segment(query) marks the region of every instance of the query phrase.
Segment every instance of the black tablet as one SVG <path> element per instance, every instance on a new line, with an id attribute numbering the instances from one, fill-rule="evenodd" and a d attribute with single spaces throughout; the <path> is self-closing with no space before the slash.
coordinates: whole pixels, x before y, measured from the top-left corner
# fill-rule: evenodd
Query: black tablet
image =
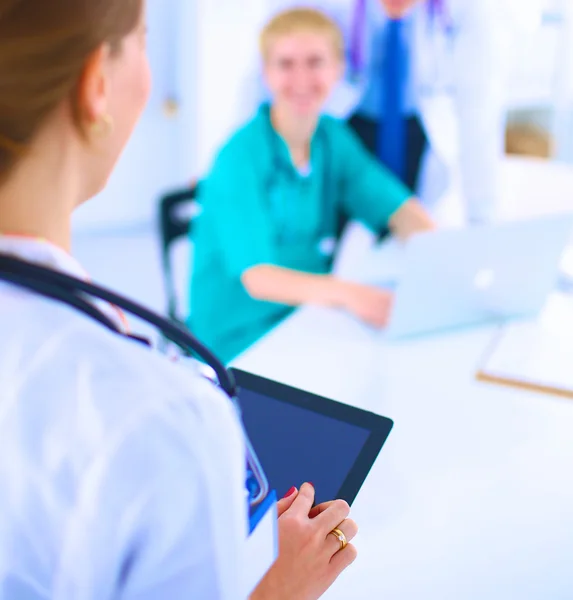
<path id="1" fill-rule="evenodd" d="M 393 422 L 388 418 L 284 385 L 232 368 L 238 387 L 238 398 L 244 424 L 248 435 L 267 475 L 271 488 L 275 489 L 280 499 L 293 486 L 299 487 L 303 482 L 310 482 L 316 487 L 316 504 L 339 498 L 352 504 L 383 446 L 393 426 Z"/>

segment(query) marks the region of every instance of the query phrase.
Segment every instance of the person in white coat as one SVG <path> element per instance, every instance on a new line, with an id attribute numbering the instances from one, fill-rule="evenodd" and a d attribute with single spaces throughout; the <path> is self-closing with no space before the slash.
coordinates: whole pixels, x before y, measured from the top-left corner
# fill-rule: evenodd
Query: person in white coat
<path id="1" fill-rule="evenodd" d="M 388 166 L 431 208 L 444 193 L 457 172 L 468 221 L 472 223 L 488 222 L 495 218 L 500 199 L 500 168 L 504 148 L 508 54 L 511 37 L 511 17 L 509 5 L 505 0 L 307 0 L 304 4 L 324 11 L 335 19 L 344 31 L 347 47 L 347 70 L 345 79 L 330 99 L 327 112 L 348 120 L 370 151 Z M 275 0 L 271 13 L 301 2 Z"/>
<path id="2" fill-rule="evenodd" d="M 118 330 L 113 332 L 69 306 L 17 286 L 4 279 L 0 283 L 0 592 L 1 600 L 244 600 L 249 593 L 243 582 L 248 525 L 244 436 L 232 402 L 193 367 L 179 365 L 126 336 L 128 326 L 121 312 L 111 304 L 86 304 Z M 69 253 L 73 209 L 102 190 L 147 100 L 149 85 L 143 0 L 22 0 L 15 2 L 0 0 L 0 252 L 5 263 L 16 258 L 85 279 L 88 275 Z M 251 595 L 253 600 L 317 599 L 357 555 L 352 543 L 342 549 L 337 528 L 351 541 L 357 530 L 341 500 L 312 509 L 314 489 L 306 482 L 278 503 L 280 547 L 278 560 Z"/>

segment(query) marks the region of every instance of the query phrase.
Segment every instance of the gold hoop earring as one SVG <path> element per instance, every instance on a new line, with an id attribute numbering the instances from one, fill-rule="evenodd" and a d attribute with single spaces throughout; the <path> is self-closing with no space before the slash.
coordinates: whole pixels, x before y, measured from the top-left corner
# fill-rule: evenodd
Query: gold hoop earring
<path id="1" fill-rule="evenodd" d="M 100 119 L 92 124 L 90 128 L 93 135 L 100 137 L 105 137 L 109 136 L 113 132 L 114 126 L 114 122 L 112 117 L 108 114 L 104 114 Z"/>

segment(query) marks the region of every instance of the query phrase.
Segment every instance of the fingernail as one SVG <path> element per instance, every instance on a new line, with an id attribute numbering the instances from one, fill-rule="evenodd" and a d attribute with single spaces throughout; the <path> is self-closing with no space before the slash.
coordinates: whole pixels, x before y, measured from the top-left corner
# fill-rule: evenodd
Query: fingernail
<path id="1" fill-rule="evenodd" d="M 292 486 L 288 492 L 287 492 L 283 498 L 284 499 L 288 498 L 289 497 L 296 492 L 296 487 Z"/>
<path id="2" fill-rule="evenodd" d="M 313 487 L 315 490 L 315 486 L 313 482 L 306 482 Z"/>

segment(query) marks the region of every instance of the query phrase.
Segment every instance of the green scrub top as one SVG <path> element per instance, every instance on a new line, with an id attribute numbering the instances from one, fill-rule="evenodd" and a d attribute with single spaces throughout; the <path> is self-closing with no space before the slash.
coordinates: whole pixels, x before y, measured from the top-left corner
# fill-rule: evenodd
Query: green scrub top
<path id="1" fill-rule="evenodd" d="M 345 123 L 330 117 L 322 116 L 312 140 L 308 172 L 301 172 L 293 165 L 287 146 L 271 125 L 269 105 L 263 105 L 253 120 L 238 131 L 220 151 L 208 176 L 200 185 L 199 201 L 203 210 L 191 230 L 193 248 L 190 299 L 190 328 L 225 362 L 229 362 L 291 313 L 293 307 L 253 299 L 242 286 L 241 275 L 250 268 L 264 263 L 316 274 L 327 274 L 331 268 L 340 215 L 360 221 L 376 232 L 384 230 L 390 218 L 413 193 L 374 159 Z"/>

